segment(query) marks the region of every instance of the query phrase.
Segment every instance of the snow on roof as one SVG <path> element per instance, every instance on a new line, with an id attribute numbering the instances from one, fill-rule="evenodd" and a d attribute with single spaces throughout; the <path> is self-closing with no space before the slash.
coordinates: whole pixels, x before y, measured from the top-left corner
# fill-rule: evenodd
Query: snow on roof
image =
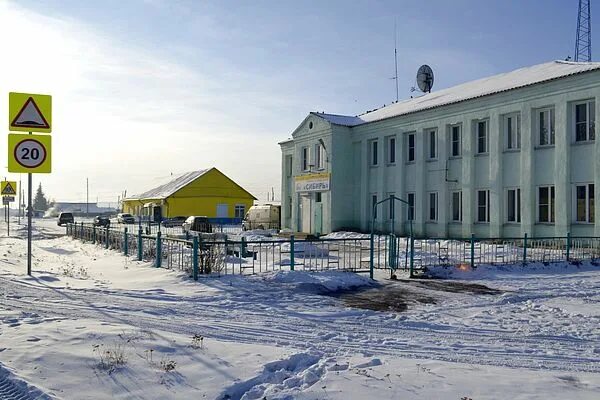
<path id="1" fill-rule="evenodd" d="M 574 62 L 558 60 L 546 63 L 518 69 L 513 71 L 461 84 L 453 87 L 430 93 L 386 106 L 377 110 L 356 116 L 349 116 L 312 112 L 314 114 L 336 125 L 355 126 L 384 119 L 417 112 L 511 90 L 545 82 L 569 76 L 600 69 L 600 62 Z"/>
<path id="2" fill-rule="evenodd" d="M 139 199 L 165 199 L 195 180 L 210 170 L 208 168 L 203 170 L 195 171 L 184 173 L 179 175 L 171 176 L 169 181 L 161 185 L 140 194 L 131 196 L 124 200 Z"/>

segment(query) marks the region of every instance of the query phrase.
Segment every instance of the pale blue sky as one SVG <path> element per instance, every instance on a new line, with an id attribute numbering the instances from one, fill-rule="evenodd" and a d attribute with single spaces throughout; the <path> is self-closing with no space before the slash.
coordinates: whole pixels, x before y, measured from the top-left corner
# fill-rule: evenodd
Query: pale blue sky
<path id="1" fill-rule="evenodd" d="M 394 102 L 394 22 L 397 26 L 400 99 L 409 97 L 417 67 L 427 62 L 437 74 L 434 90 L 493 74 L 573 55 L 578 0 L 536 0 L 509 1 L 461 0 L 329 1 L 170 1 L 164 0 L 82 1 L 0 0 L 0 12 L 7 22 L 19 21 L 18 29 L 27 29 L 31 37 L 12 36 L 15 52 L 43 37 L 41 44 L 52 55 L 39 83 L 28 82 L 27 75 L 1 86 L 4 90 L 50 92 L 55 96 L 55 173 L 40 178 L 52 197 L 65 200 L 82 200 L 85 177 L 90 177 L 93 198 L 114 201 L 123 190 L 134 193 L 153 185 L 153 178 L 215 165 L 264 201 L 267 190 L 280 184 L 280 155 L 277 142 L 288 137 L 310 110 L 353 115 Z M 32 63 L 43 69 L 46 61 L 16 58 L 10 74 L 36 73 Z M 82 119 L 95 121 L 82 129 Z M 25 88 L 12 86 L 24 81 Z M 593 40 L 599 41 L 597 30 Z"/>

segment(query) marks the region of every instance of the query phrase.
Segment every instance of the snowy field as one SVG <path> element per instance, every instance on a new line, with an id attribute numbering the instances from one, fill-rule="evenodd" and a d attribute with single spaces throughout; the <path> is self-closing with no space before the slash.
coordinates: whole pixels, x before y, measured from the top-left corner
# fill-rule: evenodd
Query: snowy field
<path id="1" fill-rule="evenodd" d="M 458 399 L 599 399 L 600 387 L 600 268 L 590 265 L 531 265 L 526 268 L 478 268 L 475 272 L 440 269 L 438 272 L 451 280 L 387 280 L 384 270 L 373 283 L 365 275 L 337 272 L 281 272 L 250 276 L 231 276 L 193 281 L 178 271 L 152 268 L 151 264 L 134 262 L 117 253 L 67 238 L 53 220 L 35 220 L 33 277 L 26 276 L 24 228 L 11 223 L 12 237 L 6 237 L 6 226 L 0 222 L 0 399 Z M 359 293 L 339 290 L 363 287 Z"/>

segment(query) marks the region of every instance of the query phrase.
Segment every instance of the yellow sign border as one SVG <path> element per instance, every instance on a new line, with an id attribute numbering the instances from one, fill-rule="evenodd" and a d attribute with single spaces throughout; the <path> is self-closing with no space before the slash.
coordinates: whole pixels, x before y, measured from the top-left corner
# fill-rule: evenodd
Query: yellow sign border
<path id="1" fill-rule="evenodd" d="M 18 132 L 27 132 L 52 133 L 52 96 L 50 95 L 9 92 L 9 117 L 8 119 L 9 131 Z M 30 98 L 33 100 L 39 111 L 42 116 L 48 124 L 49 128 L 12 126 L 12 123 L 24 107 Z"/>
<path id="2" fill-rule="evenodd" d="M 8 134 L 8 171 L 12 173 L 51 173 L 51 155 L 52 151 L 51 146 L 51 135 L 39 135 L 17 134 Z M 15 155 L 15 150 L 18 144 L 25 140 L 35 140 L 42 144 L 46 150 L 46 158 L 40 166 L 33 168 L 28 168 L 17 162 Z"/>

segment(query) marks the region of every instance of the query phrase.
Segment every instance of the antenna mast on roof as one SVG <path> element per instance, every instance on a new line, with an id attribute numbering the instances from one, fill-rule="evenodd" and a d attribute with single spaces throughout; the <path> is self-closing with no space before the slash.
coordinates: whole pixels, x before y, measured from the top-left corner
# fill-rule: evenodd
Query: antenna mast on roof
<path id="1" fill-rule="evenodd" d="M 395 76 L 393 79 L 395 80 L 396 88 L 396 102 L 400 101 L 399 100 L 399 94 L 398 73 L 397 52 L 397 23 L 395 19 L 394 28 L 394 46 L 395 66 Z"/>
<path id="2" fill-rule="evenodd" d="M 579 62 L 592 62 L 591 51 L 591 23 L 590 0 L 579 0 L 578 20 L 574 61 Z"/>

